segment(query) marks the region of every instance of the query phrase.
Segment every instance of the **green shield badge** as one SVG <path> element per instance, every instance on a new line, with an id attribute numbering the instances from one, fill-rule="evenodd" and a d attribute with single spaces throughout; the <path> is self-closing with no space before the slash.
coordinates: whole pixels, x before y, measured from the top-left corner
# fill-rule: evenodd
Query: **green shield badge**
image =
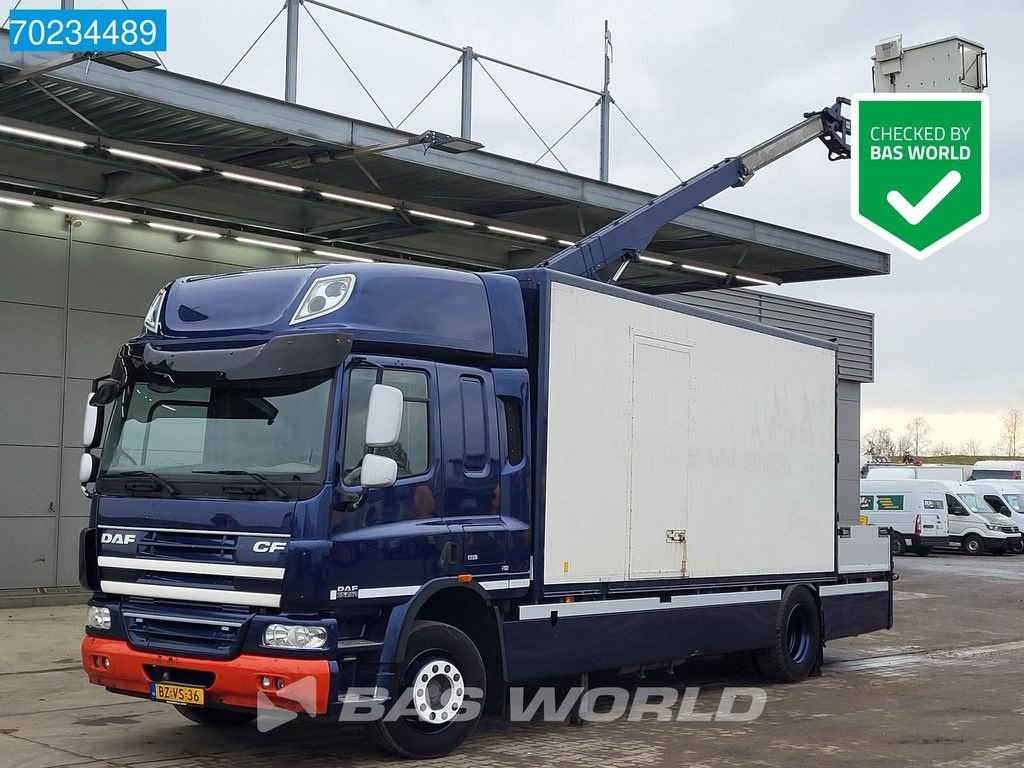
<path id="1" fill-rule="evenodd" d="M 851 212 L 855 220 L 915 258 L 923 259 L 985 221 L 989 214 L 989 162 L 988 101 L 986 95 L 933 93 L 929 94 L 863 94 L 854 97 L 851 116 L 852 132 Z"/>

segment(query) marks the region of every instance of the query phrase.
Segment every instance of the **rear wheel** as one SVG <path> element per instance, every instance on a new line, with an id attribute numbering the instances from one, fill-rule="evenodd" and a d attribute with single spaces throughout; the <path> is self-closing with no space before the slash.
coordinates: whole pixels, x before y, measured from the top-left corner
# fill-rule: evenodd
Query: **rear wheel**
<path id="1" fill-rule="evenodd" d="M 403 714 L 394 711 L 370 726 L 371 737 L 383 748 L 399 756 L 411 758 L 432 758 L 444 756 L 459 747 L 479 722 L 486 693 L 486 672 L 481 654 L 471 639 L 457 628 L 440 622 L 419 621 L 414 623 L 407 643 L 405 659 L 398 677 L 400 683 L 397 702 Z"/>
<path id="2" fill-rule="evenodd" d="M 961 546 L 964 552 L 970 555 L 980 555 L 984 553 L 986 548 L 983 539 L 979 536 L 975 534 L 970 534 L 964 537 Z"/>
<path id="3" fill-rule="evenodd" d="M 766 677 L 781 682 L 793 683 L 806 678 L 812 670 L 819 656 L 822 642 L 820 615 L 815 597 L 806 587 L 794 586 L 786 590 L 781 601 L 773 646 L 754 652 L 756 665 Z"/>
<path id="4" fill-rule="evenodd" d="M 906 552 L 906 545 L 905 540 L 902 534 L 894 530 L 890 531 L 890 538 L 891 552 L 893 556 L 904 555 Z"/>
<path id="5" fill-rule="evenodd" d="M 175 709 L 187 719 L 195 723 L 215 728 L 232 728 L 242 726 L 255 720 L 256 714 L 242 711 L 215 709 L 209 709 L 197 707 L 176 705 Z"/>
<path id="6" fill-rule="evenodd" d="M 918 546 L 913 548 L 913 552 L 917 555 L 923 557 L 928 556 L 932 551 L 932 547 L 928 546 Z"/>

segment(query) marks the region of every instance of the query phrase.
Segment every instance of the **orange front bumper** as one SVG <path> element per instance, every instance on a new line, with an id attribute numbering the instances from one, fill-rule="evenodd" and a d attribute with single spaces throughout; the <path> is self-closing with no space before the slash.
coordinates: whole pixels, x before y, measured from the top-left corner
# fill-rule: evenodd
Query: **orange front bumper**
<path id="1" fill-rule="evenodd" d="M 278 707 L 299 711 L 302 707 L 299 703 L 287 697 L 290 684 L 302 681 L 301 690 L 309 691 L 308 677 L 316 682 L 316 711 L 307 714 L 326 714 L 330 688 L 330 663 L 324 659 L 310 660 L 251 655 L 241 655 L 229 661 L 205 660 L 136 651 L 124 641 L 88 636 L 82 642 L 82 661 L 90 682 L 117 691 L 148 696 L 152 680 L 145 667 L 151 665 L 167 668 L 212 673 L 214 682 L 205 689 L 206 705 L 257 710 L 257 693 L 264 693 Z M 273 683 L 270 689 L 262 688 L 259 681 L 263 676 L 283 680 L 285 696 L 279 696 Z M 308 711 L 308 697 L 303 697 L 305 706 Z M 105 665 L 104 659 L 109 660 L 109 666 Z"/>

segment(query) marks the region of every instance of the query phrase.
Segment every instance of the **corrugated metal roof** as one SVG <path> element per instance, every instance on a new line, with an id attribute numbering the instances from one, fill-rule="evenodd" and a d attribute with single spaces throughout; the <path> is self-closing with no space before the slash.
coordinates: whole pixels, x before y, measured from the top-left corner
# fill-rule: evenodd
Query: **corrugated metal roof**
<path id="1" fill-rule="evenodd" d="M 42 125 L 111 138 L 247 168 L 254 168 L 357 193 L 368 193 L 575 238 L 645 203 L 649 194 L 481 152 L 455 156 L 413 148 L 376 155 L 352 156 L 351 149 L 410 136 L 398 131 L 159 70 L 125 73 L 95 64 L 71 66 L 32 81 L 0 89 L 0 114 Z M 0 178 L 15 184 L 71 194 L 190 217 L 302 234 L 322 243 L 377 249 L 398 255 L 421 254 L 484 268 L 527 267 L 549 257 L 554 249 L 476 230 L 469 231 L 386 213 L 343 208 L 263 189 L 242 188 L 217 176 L 175 181 L 95 154 L 8 143 L 0 159 Z M 701 207 L 661 229 L 650 250 L 700 264 L 745 270 L 786 282 L 888 273 L 887 254 Z M 722 278 L 666 272 L 645 264 L 629 269 L 623 283 L 652 293 L 722 286 Z M 11 53 L 0 31 L 0 69 L 17 69 L 41 62 L 40 55 Z"/>

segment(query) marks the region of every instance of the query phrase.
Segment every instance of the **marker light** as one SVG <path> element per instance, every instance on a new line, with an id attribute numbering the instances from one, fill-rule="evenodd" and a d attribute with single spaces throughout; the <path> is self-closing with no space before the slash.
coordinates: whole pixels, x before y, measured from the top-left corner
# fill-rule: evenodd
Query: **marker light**
<path id="1" fill-rule="evenodd" d="M 394 210 L 395 207 L 391 205 L 374 201 L 366 200 L 328 192 L 321 191 L 320 194 L 324 198 L 350 204 L 369 207 L 381 210 Z"/>
<path id="2" fill-rule="evenodd" d="M 51 206 L 52 210 L 72 216 L 78 216 L 117 223 L 128 224 L 132 224 L 132 219 L 127 217 L 78 209 L 59 206 Z"/>
<path id="3" fill-rule="evenodd" d="M 544 241 L 548 237 L 528 232 L 500 227 L 496 226 L 488 225 L 487 229 L 493 232 L 531 239 L 539 241 Z"/>
<path id="4" fill-rule="evenodd" d="M 189 235 L 211 238 L 219 238 L 223 236 L 219 233 L 156 222 L 148 222 L 146 226 L 159 230 Z"/>
<path id="5" fill-rule="evenodd" d="M 407 212 L 415 216 L 448 223 L 464 226 L 475 226 L 475 222 L 422 211 L 410 210 Z"/>
<path id="6" fill-rule="evenodd" d="M 727 272 L 708 268 L 685 264 L 680 264 L 681 268 L 688 271 L 715 276 L 726 277 Z"/>
<path id="7" fill-rule="evenodd" d="M 218 171 L 223 176 L 229 179 L 261 186 L 270 187 L 300 193 L 305 191 L 303 187 L 268 179 L 244 175 L 226 171 Z"/>
<path id="8" fill-rule="evenodd" d="M 198 173 L 204 171 L 203 167 L 195 164 L 165 158 L 112 147 L 108 147 L 107 150 L 112 155 L 129 159 Z"/>
<path id="9" fill-rule="evenodd" d="M 61 145 L 81 149 L 85 148 L 88 145 L 84 142 L 77 140 L 31 130 L 19 128 L 12 126 L 0 125 L 0 133 L 4 133 L 17 136 Z"/>
<path id="10" fill-rule="evenodd" d="M 300 303 L 290 323 L 293 325 L 326 315 L 339 309 L 347 302 L 351 295 L 355 280 L 355 275 L 337 275 L 319 278 L 314 281 Z"/>
<path id="11" fill-rule="evenodd" d="M 672 262 L 668 260 L 652 257 L 644 255 L 639 255 L 638 257 L 640 261 L 666 266 L 671 266 Z"/>
<path id="12" fill-rule="evenodd" d="M 86 628 L 108 630 L 111 628 L 111 616 L 109 608 L 93 606 L 87 607 Z"/>
<path id="13" fill-rule="evenodd" d="M 267 647 L 278 647 L 298 649 L 319 649 L 324 647 L 327 641 L 327 631 L 324 627 L 316 626 L 271 624 L 264 631 L 262 644 Z"/>

